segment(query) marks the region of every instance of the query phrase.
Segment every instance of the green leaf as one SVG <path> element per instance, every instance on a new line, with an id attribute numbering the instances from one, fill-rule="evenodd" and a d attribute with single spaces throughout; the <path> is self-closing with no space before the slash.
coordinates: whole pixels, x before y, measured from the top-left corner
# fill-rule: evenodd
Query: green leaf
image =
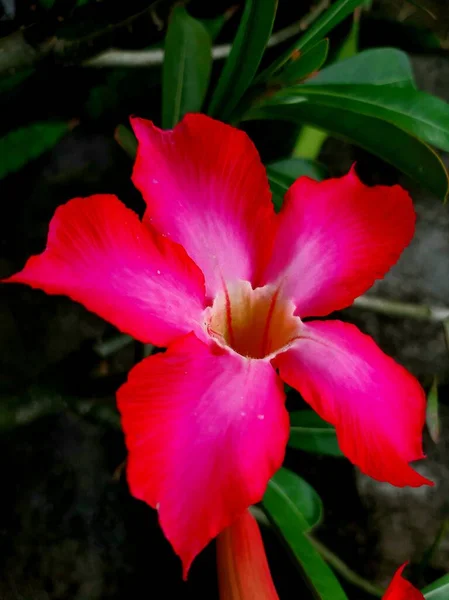
<path id="1" fill-rule="evenodd" d="M 438 98 L 417 90 L 403 89 L 392 86 L 354 85 L 315 85 L 294 86 L 278 92 L 275 99 L 271 98 L 269 103 L 281 102 L 290 104 L 307 102 L 336 109 L 341 109 L 362 115 L 373 117 L 386 121 L 398 127 L 424 141 L 443 150 L 449 151 L 449 104 Z"/>
<path id="2" fill-rule="evenodd" d="M 426 419 L 426 423 L 432 440 L 436 443 L 438 443 L 440 434 L 439 409 L 438 388 L 438 384 L 436 376 L 433 380 L 433 382 L 427 398 Z"/>
<path id="3" fill-rule="evenodd" d="M 162 77 L 162 124 L 164 128 L 171 128 L 188 112 L 200 112 L 208 86 L 212 66 L 211 43 L 211 37 L 203 25 L 198 21 L 189 15 L 183 6 L 177 5 L 172 11 L 165 42 L 165 56 Z"/>
<path id="4" fill-rule="evenodd" d="M 75 122 L 50 121 L 46 122 L 37 122 L 19 129 L 12 131 L 0 138 L 0 155 L 3 159 L 0 163 L 0 178 L 4 177 L 8 174 L 16 171 L 23 167 L 26 163 L 36 158 L 54 146 L 76 123 Z"/>
<path id="5" fill-rule="evenodd" d="M 347 59 L 357 55 L 358 51 L 359 43 L 360 23 L 360 19 L 358 14 L 354 13 L 353 22 L 349 33 L 341 45 L 336 55 L 336 61 L 339 61 Z"/>
<path id="6" fill-rule="evenodd" d="M 287 544 L 295 559 L 301 567 L 309 582 L 315 591 L 318 598 L 322 600 L 348 600 L 337 578 L 313 546 L 306 533 L 310 530 L 310 523 L 307 519 L 303 501 L 298 503 L 297 486 L 292 485 L 297 476 L 282 468 L 269 482 L 263 501 L 264 508 Z"/>
<path id="7" fill-rule="evenodd" d="M 118 125 L 114 133 L 114 138 L 117 142 L 130 157 L 134 160 L 137 152 L 138 143 L 136 138 L 133 132 L 127 127 L 122 125 Z"/>
<path id="8" fill-rule="evenodd" d="M 285 468 L 280 468 L 272 478 L 269 484 L 277 489 L 282 489 L 284 494 L 288 496 L 289 500 L 302 515 L 304 520 L 303 522 L 304 528 L 303 533 L 309 532 L 321 522 L 323 514 L 323 505 L 321 499 L 313 487 L 297 474 Z"/>
<path id="9" fill-rule="evenodd" d="M 302 176 L 307 176 L 319 181 L 323 180 L 327 174 L 327 169 L 319 163 L 312 161 L 293 157 L 273 161 L 267 165 L 267 169 L 271 172 L 275 172 L 286 176 L 291 181 L 290 185 L 297 179 Z"/>
<path id="10" fill-rule="evenodd" d="M 267 105 L 252 108 L 243 119 L 277 119 L 311 125 L 357 145 L 389 162 L 444 200 L 448 193 L 449 180 L 445 167 L 438 155 L 427 145 L 415 137 L 387 121 L 350 111 L 345 108 L 336 108 L 318 104 L 316 95 L 312 101 L 305 100 L 291 103 Z"/>
<path id="11" fill-rule="evenodd" d="M 353 12 L 354 9 L 365 2 L 365 0 L 337 0 L 328 10 L 311 25 L 304 35 L 294 42 L 292 46 L 256 77 L 255 83 L 260 83 L 268 80 L 282 67 L 291 59 L 295 57 L 298 51 L 304 51 L 310 48 L 320 40 L 325 37 L 327 33 Z"/>
<path id="12" fill-rule="evenodd" d="M 329 46 L 329 41 L 325 39 L 319 42 L 309 50 L 295 60 L 291 60 L 287 66 L 271 81 L 275 84 L 278 83 L 282 85 L 294 84 L 299 82 L 320 69 L 327 57 Z"/>
<path id="13" fill-rule="evenodd" d="M 10 75 L 4 76 L 0 78 L 0 93 L 3 94 L 8 92 L 19 86 L 23 82 L 33 73 L 34 73 L 34 69 L 30 68 L 26 68 L 16 72 Z"/>
<path id="14" fill-rule="evenodd" d="M 442 577 L 425 588 L 422 591 L 426 600 L 447 600 L 449 597 L 449 574 L 447 574 Z"/>
<path id="15" fill-rule="evenodd" d="M 300 177 L 305 175 L 319 181 L 325 177 L 326 171 L 324 167 L 312 161 L 298 158 L 287 158 L 269 164 L 266 168 L 271 189 L 273 196 L 272 200 L 276 210 L 279 211 L 282 205 L 285 194 L 294 181 Z"/>
<path id="16" fill-rule="evenodd" d="M 229 56 L 224 67 L 210 103 L 209 114 L 224 120 L 228 120 L 239 101 L 250 85 L 260 63 L 266 45 L 271 33 L 277 6 L 277 0 L 246 0 L 244 12 Z"/>
<path id="17" fill-rule="evenodd" d="M 413 72 L 408 56 L 403 52 L 394 48 L 377 48 L 364 51 L 352 57 L 335 63 L 323 69 L 312 79 L 308 81 L 308 85 L 337 84 L 361 84 L 384 85 L 403 87 L 415 87 Z"/>
<path id="18" fill-rule="evenodd" d="M 338 444 L 336 433 L 334 428 L 322 419 L 312 410 L 293 411 L 290 415 L 290 436 L 288 446 L 314 453 L 323 454 L 333 456 L 343 456 Z"/>
<path id="19" fill-rule="evenodd" d="M 208 32 L 213 42 L 217 38 L 225 24 L 231 17 L 235 13 L 236 7 L 232 7 L 226 11 L 222 14 L 218 16 L 213 18 L 209 18 L 199 19 L 198 20 L 205 28 Z"/>

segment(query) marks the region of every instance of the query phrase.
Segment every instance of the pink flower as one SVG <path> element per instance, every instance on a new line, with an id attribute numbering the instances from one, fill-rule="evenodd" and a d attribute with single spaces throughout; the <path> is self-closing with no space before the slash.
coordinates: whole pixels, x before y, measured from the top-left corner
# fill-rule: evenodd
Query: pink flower
<path id="1" fill-rule="evenodd" d="M 223 531 L 217 538 L 217 560 L 220 600 L 279 600 L 271 575 L 260 531 L 256 521 L 247 510 L 230 526 Z M 382 600 L 424 600 L 424 595 L 402 576 L 403 571 L 407 565 L 407 562 L 398 569 L 384 595 Z"/>
<path id="2" fill-rule="evenodd" d="M 403 570 L 407 566 L 407 562 L 398 569 L 385 594 L 382 600 L 424 600 L 423 594 L 410 583 L 402 577 Z"/>
<path id="3" fill-rule="evenodd" d="M 102 195 L 74 199 L 57 209 L 51 223 L 46 251 L 29 259 L 23 270 L 9 279 L 43 289 L 50 294 L 66 294 L 141 341 L 169 348 L 137 364 L 117 394 L 129 453 L 128 478 L 132 493 L 158 510 L 162 529 L 183 562 L 185 575 L 193 559 L 210 540 L 262 498 L 269 479 L 282 464 L 289 431 L 283 381 L 294 387 L 323 418 L 335 425 L 342 452 L 366 474 L 398 486 L 431 484 L 407 464 L 423 457 L 421 439 L 425 407 L 424 393 L 416 380 L 355 327 L 339 321 L 303 321 L 308 316 L 322 316 L 351 304 L 393 265 L 413 236 L 415 216 L 410 196 L 398 186 L 369 188 L 360 182 L 353 168 L 347 176 L 319 183 L 303 176 L 289 189 L 281 213 L 274 214 L 266 173 L 255 148 L 245 133 L 202 115 L 189 115 L 172 131 L 162 131 L 144 119 L 131 120 L 140 144 L 132 178 L 148 206 L 142 222 L 114 196 Z"/>
<path id="4" fill-rule="evenodd" d="M 217 565 L 220 600 L 279 600 L 270 572 L 260 531 L 256 521 L 249 511 L 245 511 L 241 516 L 234 521 L 232 525 L 225 529 L 217 538 Z"/>

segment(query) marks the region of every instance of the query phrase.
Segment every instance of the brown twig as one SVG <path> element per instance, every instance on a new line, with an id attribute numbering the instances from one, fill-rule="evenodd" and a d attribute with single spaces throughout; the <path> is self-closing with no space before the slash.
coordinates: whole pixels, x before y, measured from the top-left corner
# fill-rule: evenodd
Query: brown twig
<path id="1" fill-rule="evenodd" d="M 121 50 L 111 48 L 94 57 L 83 62 L 83 66 L 96 68 L 120 66 L 121 67 L 141 67 L 159 65 L 163 63 L 164 57 L 164 49 L 136 50 Z M 313 10 L 304 17 L 298 21 L 273 34 L 268 41 L 267 47 L 274 47 L 285 42 L 306 30 L 320 15 L 330 4 L 329 0 L 322 0 Z M 233 44 L 223 44 L 214 46 L 212 50 L 212 56 L 214 60 L 226 58 L 230 53 Z"/>

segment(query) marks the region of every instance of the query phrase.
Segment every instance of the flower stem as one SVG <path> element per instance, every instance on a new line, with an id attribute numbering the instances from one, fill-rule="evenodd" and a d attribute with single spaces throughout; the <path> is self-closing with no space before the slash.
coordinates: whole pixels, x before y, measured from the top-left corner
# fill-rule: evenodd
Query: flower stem
<path id="1" fill-rule="evenodd" d="M 399 301 L 381 298 L 368 295 L 364 295 L 356 299 L 353 304 L 353 307 L 368 310 L 389 316 L 395 317 L 399 317 L 436 322 L 442 322 L 443 324 L 449 320 L 449 308 L 445 307 L 438 307 Z"/>
<path id="2" fill-rule="evenodd" d="M 372 595 L 381 598 L 385 592 L 384 589 L 366 580 L 351 569 L 335 554 L 326 546 L 315 538 L 310 535 L 308 537 L 314 547 L 336 572 L 340 574 L 346 581 Z"/>

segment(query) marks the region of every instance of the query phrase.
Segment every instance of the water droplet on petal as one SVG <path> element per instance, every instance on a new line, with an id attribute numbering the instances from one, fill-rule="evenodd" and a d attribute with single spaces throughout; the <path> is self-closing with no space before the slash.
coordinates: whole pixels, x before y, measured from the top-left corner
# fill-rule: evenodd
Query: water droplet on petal
<path id="1" fill-rule="evenodd" d="M 243 416 L 246 416 L 246 412 L 245 411 L 241 411 L 240 415 L 241 413 L 241 416 L 245 417 Z"/>
<path id="2" fill-rule="evenodd" d="M 158 184 L 159 182 L 157 179 L 153 178 L 152 181 L 154 184 Z"/>
<path id="3" fill-rule="evenodd" d="M 160 509 L 160 502 L 158 502 L 155 507 L 157 511 L 158 510 Z"/>
<path id="4" fill-rule="evenodd" d="M 259 420 L 264 420 L 264 414 L 258 414 L 257 417 Z"/>
<path id="5" fill-rule="evenodd" d="M 157 273 L 159 276 L 161 273 L 161 272 L 158 268 Z"/>

